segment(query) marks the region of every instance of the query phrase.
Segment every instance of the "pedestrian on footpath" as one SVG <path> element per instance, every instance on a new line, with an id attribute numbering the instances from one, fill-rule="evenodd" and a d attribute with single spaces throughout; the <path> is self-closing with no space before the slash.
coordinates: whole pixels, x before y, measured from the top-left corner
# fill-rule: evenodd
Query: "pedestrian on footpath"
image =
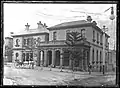
<path id="1" fill-rule="evenodd" d="M 89 74 L 91 74 L 92 66 L 91 64 L 90 66 L 90 62 L 88 66 L 89 70 Z"/>

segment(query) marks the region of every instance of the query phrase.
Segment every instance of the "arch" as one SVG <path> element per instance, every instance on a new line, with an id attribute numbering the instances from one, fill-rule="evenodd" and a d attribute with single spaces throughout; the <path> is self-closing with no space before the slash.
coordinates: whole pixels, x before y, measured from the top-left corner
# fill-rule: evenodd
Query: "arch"
<path id="1" fill-rule="evenodd" d="M 48 65 L 51 65 L 52 63 L 52 51 L 48 51 L 47 54 Z"/>
<path id="2" fill-rule="evenodd" d="M 26 53 L 26 61 L 29 61 L 29 53 Z"/>
<path id="3" fill-rule="evenodd" d="M 55 61 L 55 65 L 58 66 L 60 65 L 60 51 L 58 50 L 56 51 L 55 52 L 55 58 L 56 56 Z"/>

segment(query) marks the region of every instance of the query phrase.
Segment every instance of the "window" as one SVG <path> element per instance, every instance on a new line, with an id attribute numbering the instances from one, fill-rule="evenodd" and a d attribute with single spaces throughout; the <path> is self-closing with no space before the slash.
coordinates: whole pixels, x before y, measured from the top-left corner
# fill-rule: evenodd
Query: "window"
<path id="1" fill-rule="evenodd" d="M 34 60 L 33 59 L 33 53 L 30 53 L 30 61 Z"/>
<path id="2" fill-rule="evenodd" d="M 19 55 L 18 52 L 17 54 L 16 52 L 16 59 Z"/>
<path id="3" fill-rule="evenodd" d="M 108 38 L 106 38 L 106 43 L 105 43 L 107 47 L 108 45 Z"/>
<path id="4" fill-rule="evenodd" d="M 21 41 L 18 39 L 16 39 L 16 45 L 14 46 L 19 47 L 21 45 L 17 44 Z"/>
<path id="5" fill-rule="evenodd" d="M 40 37 L 38 37 L 37 40 L 37 45 L 39 46 L 41 41 Z"/>
<path id="6" fill-rule="evenodd" d="M 36 46 L 36 38 L 34 38 L 33 41 L 33 45 Z"/>
<path id="7" fill-rule="evenodd" d="M 106 52 L 105 54 L 105 63 L 107 63 L 108 58 L 106 57 L 108 57 Z"/>
<path id="8" fill-rule="evenodd" d="M 100 36 L 100 43 L 102 46 L 102 33 Z"/>
<path id="9" fill-rule="evenodd" d="M 27 40 L 27 45 L 29 45 L 29 37 Z"/>
<path id="10" fill-rule="evenodd" d="M 101 55 L 102 57 L 101 50 L 100 53 L 100 64 L 102 61 Z"/>
<path id="11" fill-rule="evenodd" d="M 56 40 L 57 35 L 56 34 L 58 33 L 54 32 L 53 33 L 53 40 Z"/>
<path id="12" fill-rule="evenodd" d="M 26 39 L 24 39 L 23 44 L 26 45 Z"/>
<path id="13" fill-rule="evenodd" d="M 93 42 L 95 42 L 95 31 L 93 29 Z"/>
<path id="14" fill-rule="evenodd" d="M 93 48 L 92 55 L 92 62 L 94 62 L 94 50 Z"/>
<path id="15" fill-rule="evenodd" d="M 85 37 L 86 33 L 85 29 L 81 29 L 81 33 L 83 38 L 87 37 L 86 36 Z"/>
<path id="16" fill-rule="evenodd" d="M 99 43 L 99 33 L 97 33 L 97 43 Z"/>
<path id="17" fill-rule="evenodd" d="M 66 41 L 68 39 L 68 35 L 70 32 L 70 30 L 67 30 L 66 33 Z"/>
<path id="18" fill-rule="evenodd" d="M 96 61 L 98 64 L 98 49 L 96 52 Z"/>

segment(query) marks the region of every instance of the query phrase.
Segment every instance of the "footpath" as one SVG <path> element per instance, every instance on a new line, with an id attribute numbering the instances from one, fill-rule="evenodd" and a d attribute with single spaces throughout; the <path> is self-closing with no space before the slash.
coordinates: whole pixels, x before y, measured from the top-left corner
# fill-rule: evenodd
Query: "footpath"
<path id="1" fill-rule="evenodd" d="M 68 69 L 63 69 L 61 70 L 60 68 L 56 68 L 44 67 L 36 66 L 35 65 L 34 70 L 38 70 L 49 71 L 62 72 L 68 73 L 72 73 L 72 70 Z M 103 73 L 101 72 L 91 72 L 92 73 L 90 75 L 95 76 L 101 76 L 110 75 L 115 75 L 117 73 L 115 72 L 105 72 L 105 74 L 103 75 Z M 78 71 L 74 71 L 75 74 L 88 75 L 90 74 L 89 73 L 89 72 Z M 7 66 L 14 67 L 14 63 L 7 63 Z M 28 67 L 28 69 L 29 69 L 29 68 Z"/>
<path id="2" fill-rule="evenodd" d="M 91 72 L 91 74 L 89 74 L 89 72 L 75 71 L 74 72 L 75 74 L 86 75 L 96 76 L 100 76 L 110 75 L 115 75 L 117 73 L 113 72 L 105 72 L 105 74 L 103 75 L 103 73 L 101 72 Z M 72 70 L 68 69 L 62 69 L 62 70 L 58 68 L 54 68 L 44 67 L 37 66 L 33 69 L 38 70 L 51 71 L 59 72 L 72 73 Z"/>

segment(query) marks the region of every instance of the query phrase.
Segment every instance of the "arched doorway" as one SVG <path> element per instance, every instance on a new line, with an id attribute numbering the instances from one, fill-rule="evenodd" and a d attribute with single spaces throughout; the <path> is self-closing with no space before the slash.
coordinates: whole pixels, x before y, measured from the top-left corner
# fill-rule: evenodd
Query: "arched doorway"
<path id="1" fill-rule="evenodd" d="M 48 65 L 51 65 L 52 63 L 52 51 L 48 51 L 47 53 L 48 61 Z"/>
<path id="2" fill-rule="evenodd" d="M 26 53 L 26 61 L 29 61 L 29 53 Z"/>
<path id="3" fill-rule="evenodd" d="M 58 49 L 56 52 L 55 64 L 56 66 L 60 66 L 60 51 Z"/>

